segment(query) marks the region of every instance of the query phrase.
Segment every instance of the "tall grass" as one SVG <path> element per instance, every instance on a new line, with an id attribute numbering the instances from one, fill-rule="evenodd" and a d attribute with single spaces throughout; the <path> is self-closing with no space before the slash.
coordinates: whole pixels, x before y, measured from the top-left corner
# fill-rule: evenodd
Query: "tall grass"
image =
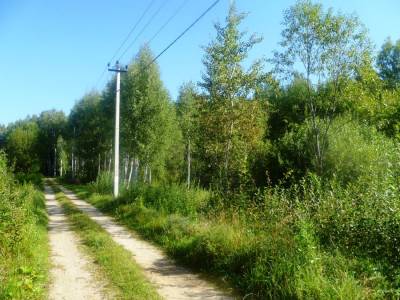
<path id="1" fill-rule="evenodd" d="M 44 299 L 46 294 L 47 273 L 49 265 L 48 260 L 47 221 L 47 217 L 45 209 L 43 193 L 39 191 L 30 185 L 18 185 L 14 182 L 12 174 L 7 170 L 5 157 L 0 154 L 0 265 L 0 299 Z"/>
<path id="2" fill-rule="evenodd" d="M 301 189 L 311 190 L 311 185 L 291 189 L 278 188 L 260 193 L 257 205 L 243 209 L 236 207 L 226 207 L 217 211 L 207 204 L 215 202 L 214 195 L 197 191 L 189 191 L 183 186 L 171 186 L 171 191 L 165 186 L 136 186 L 116 200 L 110 195 L 104 195 L 88 192 L 86 187 L 74 188 L 82 196 L 87 197 L 89 201 L 104 211 L 112 214 L 129 227 L 139 232 L 142 236 L 159 244 L 172 256 L 183 263 L 201 271 L 216 275 L 224 281 L 228 281 L 249 299 L 363 299 L 389 295 L 384 289 L 383 281 L 378 284 L 369 282 L 373 278 L 373 274 L 366 272 L 366 268 L 359 268 L 364 264 L 354 256 L 345 255 L 341 249 L 321 242 L 321 224 L 314 221 L 326 207 L 303 197 Z M 187 195 L 196 194 L 201 201 L 195 200 L 191 202 Z M 187 210 L 180 208 L 186 200 L 188 204 Z M 231 203 L 241 203 L 233 199 Z M 319 194 L 315 189 L 314 194 Z M 297 197 L 297 201 L 292 200 Z M 175 206 L 171 204 L 177 202 Z"/>

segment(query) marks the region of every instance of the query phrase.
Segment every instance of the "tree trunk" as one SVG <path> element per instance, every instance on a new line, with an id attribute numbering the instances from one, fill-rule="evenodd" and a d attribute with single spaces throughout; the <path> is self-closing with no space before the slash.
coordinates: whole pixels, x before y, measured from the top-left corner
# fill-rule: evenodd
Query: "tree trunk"
<path id="1" fill-rule="evenodd" d="M 72 178 L 74 178 L 74 174 L 75 176 L 74 171 L 74 154 L 72 151 L 71 158 L 71 170 Z"/>
<path id="2" fill-rule="evenodd" d="M 152 172 L 150 167 L 149 166 L 149 170 L 148 174 L 149 178 L 148 179 L 148 183 L 151 184 L 152 182 Z"/>
<path id="3" fill-rule="evenodd" d="M 132 159 L 130 161 L 130 167 L 128 179 L 127 186 L 129 187 L 131 182 L 133 169 L 133 165 L 134 163 Z"/>
<path id="4" fill-rule="evenodd" d="M 60 163 L 60 172 L 59 170 L 60 174 L 61 178 L 63 175 L 63 161 L 61 158 Z"/>
<path id="5" fill-rule="evenodd" d="M 189 138 L 188 140 L 187 157 L 187 188 L 190 188 L 191 174 L 191 142 Z"/>
<path id="6" fill-rule="evenodd" d="M 139 169 L 140 163 L 138 158 L 135 158 L 134 161 L 134 165 L 133 178 L 133 182 L 138 182 Z"/>
<path id="7" fill-rule="evenodd" d="M 144 183 L 147 183 L 148 169 L 148 165 L 146 165 L 144 171 L 144 179 L 143 177 Z"/>
<path id="8" fill-rule="evenodd" d="M 98 157 L 98 177 L 100 175 L 101 169 L 101 156 L 99 152 Z"/>

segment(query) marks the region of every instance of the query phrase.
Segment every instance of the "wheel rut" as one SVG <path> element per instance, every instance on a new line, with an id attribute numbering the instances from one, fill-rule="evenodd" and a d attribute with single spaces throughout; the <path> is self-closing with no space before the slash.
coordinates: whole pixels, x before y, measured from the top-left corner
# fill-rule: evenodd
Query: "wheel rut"
<path id="1" fill-rule="evenodd" d="M 46 206 L 49 218 L 48 229 L 49 240 L 51 251 L 50 257 L 52 265 L 50 272 L 51 282 L 49 288 L 49 300 L 58 300 L 62 299 L 69 300 L 93 300 L 110 299 L 105 289 L 106 283 L 95 277 L 94 271 L 95 267 L 91 261 L 80 251 L 79 246 L 80 242 L 69 226 L 68 220 L 56 198 L 52 188 L 45 184 L 45 192 Z"/>
<path id="2" fill-rule="evenodd" d="M 160 250 L 148 242 L 144 241 L 117 223 L 110 217 L 103 214 L 96 208 L 85 201 L 81 200 L 71 191 L 61 186 L 59 186 L 63 192 L 73 203 L 78 209 L 85 213 L 107 231 L 115 242 L 116 242 L 132 253 L 133 258 L 142 269 L 149 280 L 156 287 L 159 294 L 166 299 L 177 300 L 189 299 L 193 300 L 200 299 L 236 299 L 231 294 L 222 291 L 211 283 L 201 278 L 196 274 L 185 268 L 176 265 L 174 261 L 170 259 Z"/>

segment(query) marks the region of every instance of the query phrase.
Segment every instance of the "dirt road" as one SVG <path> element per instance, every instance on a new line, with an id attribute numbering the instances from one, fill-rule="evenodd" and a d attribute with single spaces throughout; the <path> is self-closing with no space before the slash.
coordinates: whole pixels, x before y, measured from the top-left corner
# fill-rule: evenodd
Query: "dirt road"
<path id="1" fill-rule="evenodd" d="M 132 234 L 123 227 L 119 225 L 110 217 L 106 216 L 94 207 L 86 202 L 78 199 L 74 193 L 64 188 L 60 187 L 77 208 L 84 212 L 106 230 L 111 236 L 113 240 L 124 247 L 133 254 L 133 258 L 143 269 L 145 274 L 148 278 L 155 286 L 160 295 L 166 299 L 176 300 L 183 299 L 189 299 L 193 300 L 200 299 L 235 299 L 227 293 L 222 292 L 218 288 L 186 269 L 178 266 L 171 260 L 166 257 L 161 251 L 149 243 Z"/>
<path id="2" fill-rule="evenodd" d="M 49 299 L 54 300 L 66 299 L 77 300 L 87 300 L 110 299 L 105 290 L 105 283 L 94 276 L 94 267 L 86 256 L 78 249 L 79 241 L 70 228 L 67 219 L 58 203 L 52 190 L 49 186 L 45 186 L 46 207 L 49 215 L 49 223 L 48 225 L 52 267 L 50 273 Z"/>

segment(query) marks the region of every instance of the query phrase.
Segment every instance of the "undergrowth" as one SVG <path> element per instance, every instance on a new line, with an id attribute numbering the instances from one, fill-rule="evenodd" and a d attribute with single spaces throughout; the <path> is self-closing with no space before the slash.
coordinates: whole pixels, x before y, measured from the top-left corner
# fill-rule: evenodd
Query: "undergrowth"
<path id="1" fill-rule="evenodd" d="M 29 184 L 20 185 L 15 182 L 13 176 L 7 168 L 5 156 L 0 153 L 0 272 L 0 299 L 42 299 L 46 297 L 46 286 L 48 278 L 48 270 L 49 266 L 48 257 L 49 252 L 47 234 L 47 216 L 45 208 L 43 193 Z"/>
<path id="2" fill-rule="evenodd" d="M 240 207 L 243 195 L 220 208 L 208 204 L 223 203 L 227 200 L 216 201 L 211 194 L 199 201 L 186 196 L 196 191 L 189 191 L 184 187 L 172 187 L 172 192 L 167 192 L 168 186 L 135 186 L 116 200 L 112 195 L 95 193 L 93 189 L 86 186 L 71 186 L 78 194 L 105 212 L 114 216 L 123 223 L 164 248 L 168 254 L 185 264 L 203 272 L 216 275 L 236 287 L 242 295 L 255 299 L 395 299 L 398 295 L 397 267 L 393 259 L 397 256 L 397 208 L 393 206 L 395 199 L 385 198 L 386 202 L 372 203 L 362 197 L 372 198 L 371 191 L 364 188 L 362 193 L 354 187 L 325 187 L 318 179 L 311 177 L 294 187 L 268 189 L 258 195 L 252 206 Z M 393 212 L 379 216 L 389 205 L 393 207 Z M 185 210 L 179 206 L 186 201 L 190 209 Z M 379 238 L 380 245 L 370 238 Z M 384 248 L 388 256 L 381 254 Z M 171 206 L 175 201 L 179 205 Z"/>

